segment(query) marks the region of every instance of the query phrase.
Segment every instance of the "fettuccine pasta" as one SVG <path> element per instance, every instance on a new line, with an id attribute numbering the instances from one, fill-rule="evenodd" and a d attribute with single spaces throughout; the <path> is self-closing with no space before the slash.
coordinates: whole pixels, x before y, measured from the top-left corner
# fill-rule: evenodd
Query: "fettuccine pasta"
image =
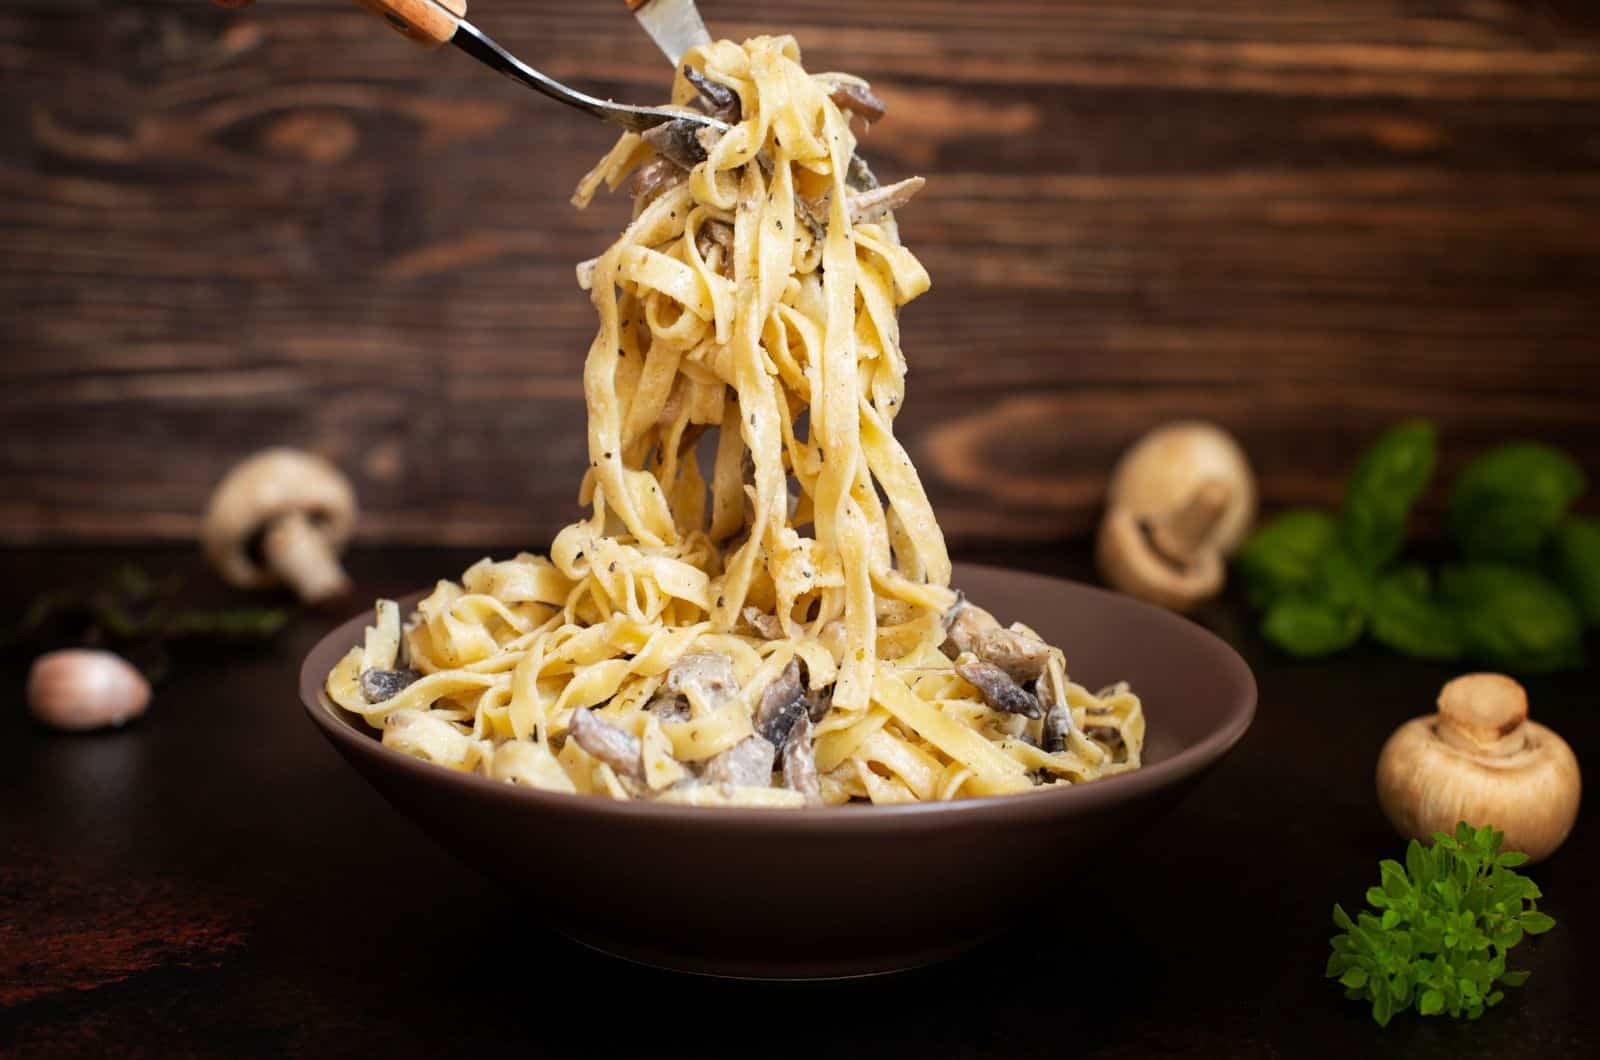
<path id="1" fill-rule="evenodd" d="M 794 806 L 947 800 L 1083 782 L 1138 767 L 1145 726 L 1139 699 L 1122 684 L 1094 693 L 1070 681 L 1063 654 L 1022 625 L 1006 626 L 953 590 L 946 544 L 916 470 L 892 431 L 906 391 L 897 310 L 929 288 L 929 275 L 900 241 L 892 212 L 922 185 L 919 179 L 880 189 L 857 160 L 849 112 L 880 118 L 883 106 L 857 78 L 806 74 L 792 37 L 763 37 L 692 49 L 674 81 L 673 102 L 723 119 L 725 131 L 678 122 L 622 138 L 579 186 L 576 205 L 633 177 L 634 219 L 608 251 L 577 269 L 601 322 L 584 367 L 590 463 L 579 494 L 591 515 L 560 532 L 547 555 L 475 563 L 457 582 L 443 581 L 408 616 L 381 600 L 374 625 L 327 677 L 329 698 L 381 730 L 386 746 L 449 768 L 552 791 L 688 805 Z"/>

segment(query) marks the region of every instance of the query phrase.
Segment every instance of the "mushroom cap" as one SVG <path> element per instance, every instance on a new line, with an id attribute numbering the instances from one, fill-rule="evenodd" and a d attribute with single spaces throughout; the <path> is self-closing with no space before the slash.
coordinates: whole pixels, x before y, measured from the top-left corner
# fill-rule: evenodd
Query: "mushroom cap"
<path id="1" fill-rule="evenodd" d="M 1181 613 L 1217 595 L 1223 587 L 1226 572 L 1221 553 L 1213 549 L 1202 549 L 1184 568 L 1174 566 L 1156 552 L 1143 529 L 1140 516 L 1128 508 L 1113 507 L 1102 522 L 1097 542 L 1097 561 L 1101 574 L 1111 586 L 1124 593 Z"/>
<path id="2" fill-rule="evenodd" d="M 216 488 L 210 500 L 202 534 L 205 553 L 212 564 L 229 584 L 247 588 L 275 585 L 278 577 L 262 563 L 255 545 L 259 534 L 275 519 L 296 512 L 307 514 L 335 551 L 342 549 L 353 531 L 357 509 L 355 496 L 345 476 L 327 460 L 303 451 L 275 447 L 256 454 L 233 468 Z"/>
<path id="3" fill-rule="evenodd" d="M 1481 747 L 1447 737 L 1452 721 L 1440 715 L 1425 715 L 1403 724 L 1388 740 L 1379 757 L 1376 780 L 1380 803 L 1391 824 L 1403 835 L 1426 840 L 1435 832 L 1452 832 L 1460 820 L 1475 826 L 1490 825 L 1504 832 L 1506 849 L 1523 851 L 1535 862 L 1549 856 L 1566 838 L 1574 824 L 1581 795 L 1581 778 L 1577 761 L 1569 745 L 1556 733 L 1530 719 Z M 1447 686 L 1441 701 L 1458 699 L 1463 678 Z M 1507 691 L 1498 682 L 1477 684 L 1478 693 Z M 1515 690 L 1526 708 L 1520 685 Z M 1499 675 L 1469 675 L 1474 679 Z"/>
<path id="4" fill-rule="evenodd" d="M 1211 536 L 1224 556 L 1231 555 L 1243 541 L 1254 521 L 1257 502 L 1256 479 L 1243 449 L 1228 432 L 1215 425 L 1199 421 L 1181 421 L 1159 427 L 1143 437 L 1123 455 L 1113 471 L 1108 496 L 1109 509 L 1128 508 L 1139 517 L 1152 518 L 1162 516 L 1187 500 L 1208 478 L 1220 481 L 1230 489 L 1229 503 Z"/>

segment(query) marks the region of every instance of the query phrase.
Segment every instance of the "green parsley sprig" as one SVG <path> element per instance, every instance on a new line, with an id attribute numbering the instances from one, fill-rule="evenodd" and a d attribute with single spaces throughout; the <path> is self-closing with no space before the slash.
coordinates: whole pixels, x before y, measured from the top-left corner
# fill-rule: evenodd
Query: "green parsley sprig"
<path id="1" fill-rule="evenodd" d="M 1528 860 L 1518 852 L 1499 853 L 1504 834 L 1487 826 L 1477 829 L 1460 822 L 1454 836 L 1438 832 L 1429 848 L 1412 839 L 1407 849 L 1405 866 L 1389 858 L 1380 863 L 1381 885 L 1368 889 L 1365 900 L 1376 912 L 1361 912 L 1354 920 L 1336 903 L 1332 920 L 1343 932 L 1334 937 L 1325 975 L 1341 982 L 1349 999 L 1370 1001 L 1375 1022 L 1385 1027 L 1393 1016 L 1414 1006 L 1423 1015 L 1475 1019 L 1505 998 L 1502 988 L 1520 986 L 1530 973 L 1506 970 L 1506 955 L 1528 935 L 1544 934 L 1556 923 L 1535 907 L 1541 892 L 1534 882 L 1513 870 Z"/>

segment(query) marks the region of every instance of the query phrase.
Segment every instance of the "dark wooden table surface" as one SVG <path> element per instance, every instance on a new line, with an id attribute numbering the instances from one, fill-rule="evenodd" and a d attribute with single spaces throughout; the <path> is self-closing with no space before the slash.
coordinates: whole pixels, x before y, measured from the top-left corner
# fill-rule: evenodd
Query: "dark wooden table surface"
<path id="1" fill-rule="evenodd" d="M 1533 870 L 1559 927 L 1515 954 L 1534 977 L 1476 1025 L 1401 1017 L 1385 1032 L 1321 977 L 1332 902 L 1358 903 L 1381 858 L 1401 849 L 1376 809 L 1370 776 L 1378 748 L 1394 724 L 1427 708 L 1447 671 L 1368 654 L 1310 666 L 1273 659 L 1249 632 L 1243 608 L 1228 602 L 1202 617 L 1246 652 L 1261 682 L 1257 723 L 1230 759 L 1161 826 L 1062 881 L 1058 908 L 1017 910 L 1022 931 L 954 963 L 892 978 L 801 987 L 672 977 L 583 951 L 540 927 L 538 912 L 451 860 L 391 810 L 321 741 L 294 698 L 297 663 L 329 622 L 304 617 L 271 646 L 185 659 L 143 720 L 122 732 L 90 737 L 57 736 L 30 723 L 21 704 L 26 658 L 0 660 L 0 1052 L 20 1056 L 634 1055 L 769 1057 L 1373 1056 L 1573 1056 L 1600 1049 L 1600 1014 L 1593 999 L 1600 921 L 1592 900 L 1600 863 L 1593 810 L 1554 860 Z M 188 552 L 0 552 L 0 615 L 56 579 L 133 558 L 160 569 L 198 571 Z M 1588 758 L 1600 739 L 1600 715 L 1589 678 L 1581 674 L 1532 681 L 1533 709 Z M 368 551 L 353 558 L 361 596 L 398 592 L 460 569 L 472 552 Z M 1073 575 L 1085 572 L 1082 550 L 972 556 Z M 873 901 L 871 879 L 840 882 Z"/>

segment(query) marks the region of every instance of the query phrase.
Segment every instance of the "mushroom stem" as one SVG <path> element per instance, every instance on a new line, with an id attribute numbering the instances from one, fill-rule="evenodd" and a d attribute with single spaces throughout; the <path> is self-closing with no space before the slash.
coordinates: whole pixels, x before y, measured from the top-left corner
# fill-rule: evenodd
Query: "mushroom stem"
<path id="1" fill-rule="evenodd" d="M 1233 499 L 1233 488 L 1219 479 L 1211 478 L 1204 481 L 1177 507 L 1149 523 L 1146 532 L 1152 548 L 1170 563 L 1186 568 L 1210 538 L 1226 513 Z"/>
<path id="2" fill-rule="evenodd" d="M 1462 751 L 1488 759 L 1505 757 L 1523 750 L 1527 744 L 1528 703 L 1525 691 L 1514 680 L 1499 674 L 1471 674 L 1453 680 L 1444 687 L 1438 699 L 1439 712 L 1436 733 L 1442 741 Z"/>
<path id="3" fill-rule="evenodd" d="M 262 539 L 263 551 L 269 567 L 305 601 L 313 606 L 345 595 L 350 585 L 349 579 L 339 562 L 337 554 L 325 535 L 303 513 L 297 511 L 280 516 L 268 526 Z"/>

